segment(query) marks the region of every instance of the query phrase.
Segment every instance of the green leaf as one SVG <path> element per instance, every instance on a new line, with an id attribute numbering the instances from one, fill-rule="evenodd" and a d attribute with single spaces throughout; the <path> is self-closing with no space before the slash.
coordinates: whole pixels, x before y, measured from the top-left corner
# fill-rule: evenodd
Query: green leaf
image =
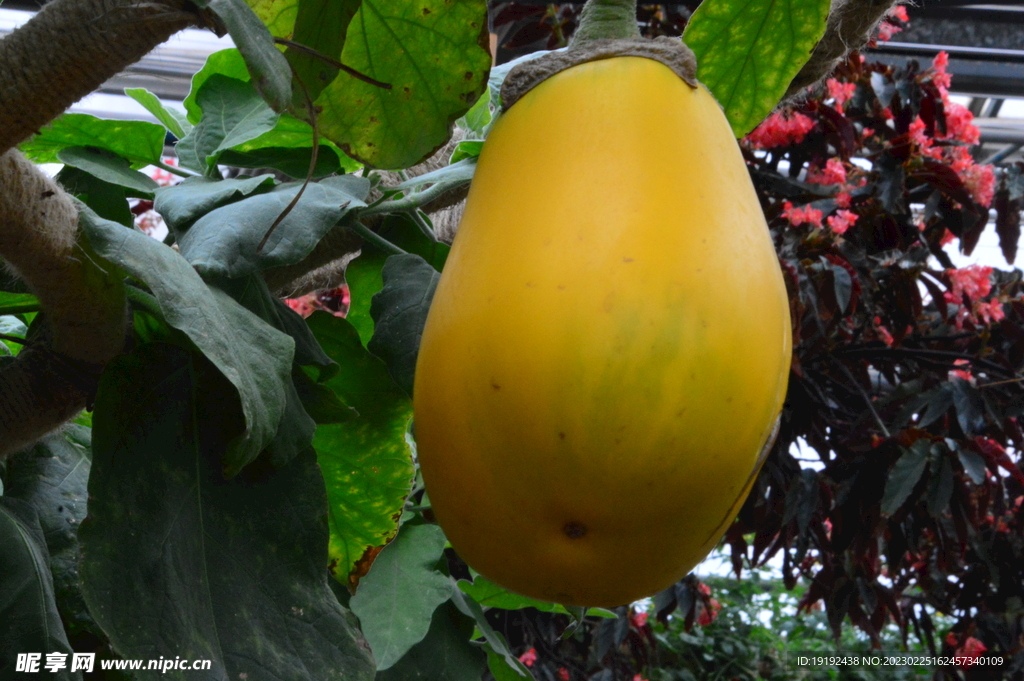
<path id="1" fill-rule="evenodd" d="M 22 144 L 20 148 L 26 156 L 37 163 L 59 163 L 57 152 L 63 148 L 85 146 L 105 149 L 129 160 L 134 168 L 160 162 L 164 146 L 165 130 L 162 126 L 142 121 L 106 120 L 88 114 L 66 113 L 53 121 L 36 135 Z"/>
<path id="2" fill-rule="evenodd" d="M 99 630 L 88 611 L 81 593 L 79 582 L 77 528 L 85 518 L 88 498 L 87 487 L 91 465 L 91 431 L 83 426 L 72 426 L 48 435 L 27 450 L 13 455 L 8 459 L 7 484 L 5 496 L 22 500 L 34 509 L 45 537 L 57 606 L 72 634 L 82 629 L 98 634 Z"/>
<path id="3" fill-rule="evenodd" d="M 94 248 L 100 256 L 118 265 L 148 286 L 159 303 L 165 319 L 170 326 L 183 331 L 237 389 L 245 417 L 245 430 L 228 449 L 224 464 L 227 475 L 233 475 L 255 459 L 274 437 L 286 408 L 286 381 L 290 380 L 294 343 L 290 337 L 274 329 L 218 289 L 208 287 L 185 259 L 172 249 L 141 233 L 102 219 L 85 207 L 80 214 L 81 225 Z"/>
<path id="4" fill-rule="evenodd" d="M 273 189 L 275 182 L 273 175 L 260 175 L 254 177 L 219 180 L 212 180 L 200 177 L 191 177 L 174 186 L 157 188 L 154 209 L 161 214 L 171 229 L 177 231 L 184 230 L 200 217 L 219 207 L 241 199 L 254 193 Z"/>
<path id="5" fill-rule="evenodd" d="M 207 174 L 214 169 L 220 152 L 253 139 L 275 127 L 279 117 L 259 96 L 251 83 L 212 73 L 203 83 L 197 95 L 197 103 L 203 112 L 202 118 L 192 131 L 176 145 L 175 149 L 182 166 Z"/>
<path id="6" fill-rule="evenodd" d="M 451 163 L 456 163 L 462 160 L 469 159 L 477 159 L 482 151 L 483 145 L 483 141 L 463 141 L 458 144 L 451 158 Z"/>
<path id="7" fill-rule="evenodd" d="M 122 187 L 105 181 L 89 173 L 69 165 L 61 169 L 55 178 L 68 193 L 72 194 L 88 206 L 102 218 L 113 221 L 131 229 L 134 225 L 134 217 L 130 210 L 125 191 Z"/>
<path id="8" fill-rule="evenodd" d="M 347 29 L 362 0 L 302 0 L 298 5 L 292 40 L 336 61 L 340 60 Z M 293 68 L 293 75 L 304 85 L 310 101 L 314 101 L 326 86 L 330 84 L 338 74 L 337 68 L 303 51 L 288 46 L 284 54 Z M 296 107 L 300 109 L 307 104 L 299 86 L 295 86 L 293 96 Z"/>
<path id="9" fill-rule="evenodd" d="M 273 110 L 283 113 L 291 104 L 292 96 L 291 87 L 292 73 L 287 60 L 277 48 L 270 30 L 246 4 L 245 0 L 203 0 L 202 5 L 207 6 L 216 13 L 225 24 L 251 75 L 256 89 Z"/>
<path id="10" fill-rule="evenodd" d="M 53 587 L 45 541 L 38 517 L 30 504 L 4 495 L 0 500 L 0 566 L 0 670 L 6 670 L 3 678 L 13 678 L 17 654 L 29 652 L 47 653 L 56 652 L 70 655 L 71 650 L 55 604 Z M 44 671 L 41 663 L 39 671 L 50 677 L 66 681 L 70 679 L 81 680 L 81 674 L 64 670 L 54 676 Z"/>
<path id="11" fill-rule="evenodd" d="M 231 480 L 224 480 L 218 463 L 241 420 L 231 387 L 208 362 L 175 346 L 152 344 L 114 360 L 103 374 L 96 402 L 89 517 L 81 527 L 83 590 L 89 607 L 119 653 L 126 657 L 211 659 L 212 668 L 202 679 L 248 678 L 252 681 L 296 678 L 366 681 L 373 678 L 373 662 L 348 614 L 331 592 L 325 571 L 327 532 L 322 519 L 326 493 L 311 449 L 281 468 L 245 472 Z"/>
<path id="12" fill-rule="evenodd" d="M 396 383 L 412 396 L 416 361 L 419 345 L 430 304 L 440 276 L 438 271 L 418 255 L 412 254 L 389 256 L 382 270 L 383 288 L 373 296 L 370 312 L 374 322 L 375 331 L 367 346 L 371 352 L 384 361 Z"/>
<path id="13" fill-rule="evenodd" d="M 502 634 L 494 629 L 486 618 L 482 606 L 473 600 L 466 598 L 460 590 L 454 590 L 452 597 L 452 601 L 461 612 L 473 618 L 476 623 L 477 628 L 482 634 L 486 642 L 485 648 L 489 655 L 494 654 L 498 655 L 508 667 L 517 672 L 521 678 L 534 679 L 529 670 L 512 652 Z"/>
<path id="14" fill-rule="evenodd" d="M 220 156 L 219 162 L 223 165 L 242 168 L 272 168 L 280 171 L 293 178 L 303 179 L 308 175 L 312 153 L 312 148 L 264 147 L 245 152 L 226 150 Z M 341 168 L 341 162 L 338 155 L 330 146 L 322 145 L 318 150 L 317 161 L 312 174 L 312 179 L 321 178 L 339 172 Z"/>
<path id="15" fill-rule="evenodd" d="M 458 582 L 459 589 L 483 607 L 488 608 L 492 607 L 508 610 L 517 610 L 529 607 L 542 611 L 569 615 L 570 613 L 563 605 L 533 599 L 511 592 L 492 582 L 482 575 L 476 575 L 472 583 L 463 579 Z M 589 608 L 586 612 L 586 616 L 595 616 L 603 618 L 616 618 L 615 613 L 602 608 Z"/>
<path id="16" fill-rule="evenodd" d="M 332 573 L 346 584 L 357 563 L 367 551 L 383 545 L 394 533 L 415 473 L 407 433 L 412 414 L 411 401 L 392 381 L 384 364 L 364 349 L 354 328 L 345 320 L 318 310 L 306 320 L 327 354 L 343 369 L 325 385 L 359 413 L 359 418 L 343 424 L 318 426 L 313 443 L 328 487 L 331 535 L 330 552 Z"/>
<path id="17" fill-rule="evenodd" d="M 968 436 L 976 435 L 982 432 L 985 426 L 984 404 L 979 391 L 966 380 L 958 377 L 951 378 L 953 404 L 956 409 L 958 422 L 964 433 Z"/>
<path id="18" fill-rule="evenodd" d="M 251 78 L 241 54 L 238 49 L 230 48 L 211 54 L 207 59 L 202 69 L 193 76 L 190 91 L 183 103 L 188 121 L 193 124 L 199 124 L 204 111 L 197 101 L 197 95 L 207 80 L 213 75 L 218 74 L 234 79 L 247 81 Z"/>
<path id="19" fill-rule="evenodd" d="M 483 652 L 469 641 L 474 627 L 473 620 L 461 614 L 449 601 L 434 610 L 427 636 L 414 646 L 393 666 L 377 674 L 376 681 L 480 681 L 485 665 Z M 517 675 L 516 681 L 521 681 Z"/>
<path id="20" fill-rule="evenodd" d="M 478 135 L 483 133 L 492 119 L 492 114 L 490 106 L 491 102 L 491 89 L 488 87 L 473 106 L 467 112 L 463 118 L 458 121 L 459 125 Z"/>
<path id="21" fill-rule="evenodd" d="M 349 311 L 346 317 L 357 330 L 364 345 L 368 344 L 374 332 L 374 322 L 370 313 L 373 296 L 383 288 L 382 270 L 390 254 L 367 243 L 362 249 L 360 255 L 349 263 L 346 270 L 346 280 L 349 286 L 351 299 Z M 409 253 L 419 255 L 438 271 L 442 269 L 450 249 L 446 244 L 428 240 L 408 216 L 400 214 L 387 215 L 378 231 L 380 235 Z"/>
<path id="22" fill-rule="evenodd" d="M 341 62 L 374 79 L 392 85 L 389 91 L 341 74 L 323 91 L 315 104 L 323 108 L 317 119 L 322 133 L 340 146 L 349 156 L 377 168 L 405 168 L 420 162 L 450 138 L 452 122 L 471 108 L 485 90 L 491 59 L 488 47 L 486 0 L 363 0 L 359 11 L 349 25 Z"/>
<path id="23" fill-rule="evenodd" d="M 164 105 L 157 96 L 144 88 L 125 88 L 125 94 L 136 101 L 152 114 L 179 140 L 185 137 L 192 130 L 192 125 L 188 120 L 187 116 L 176 109 Z"/>
<path id="24" fill-rule="evenodd" d="M 314 140 L 313 129 L 308 123 L 293 116 L 285 114 L 280 119 L 274 129 L 263 134 L 255 139 L 237 146 L 234 150 L 243 153 L 253 152 L 261 149 L 282 147 L 296 149 L 312 149 Z M 335 145 L 320 136 L 319 141 L 321 151 L 329 148 L 337 155 L 340 160 L 342 172 L 351 173 L 363 166 L 347 156 Z"/>
<path id="25" fill-rule="evenodd" d="M 987 468 L 983 457 L 973 450 L 967 447 L 956 447 L 958 457 L 965 471 L 975 485 L 980 485 L 985 482 L 987 475 Z"/>
<path id="26" fill-rule="evenodd" d="M 336 226 L 349 211 L 366 205 L 363 200 L 369 192 L 369 180 L 346 174 L 306 185 L 300 200 L 277 226 L 259 254 L 257 249 L 271 226 L 303 187 L 302 183 L 287 183 L 266 193 L 254 195 L 214 210 L 201 217 L 184 233 L 176 232 L 177 241 L 181 254 L 204 276 L 235 278 L 249 276 L 266 269 L 297 263 L 309 254 L 323 236 Z"/>
<path id="27" fill-rule="evenodd" d="M 831 0 L 808 0 L 801 2 L 773 0 L 704 0 L 690 18 L 682 39 L 695 53 L 698 66 L 697 78 L 712 92 L 722 106 L 736 136 L 743 137 L 760 123 L 778 104 L 792 80 L 809 58 L 812 50 L 823 35 Z"/>
<path id="28" fill-rule="evenodd" d="M 24 339 L 27 335 L 28 329 L 27 325 L 15 315 L 0 315 L 0 334 Z M 0 340 L 0 356 L 11 356 L 19 354 L 23 345 L 14 341 Z M 9 294 L 0 293 L 0 298 Z"/>
<path id="29" fill-rule="evenodd" d="M 898 510 L 907 500 L 919 481 L 927 465 L 930 445 L 929 441 L 925 439 L 917 440 L 909 449 L 904 449 L 903 453 L 891 470 L 889 474 L 882 500 L 881 509 L 883 513 L 890 516 Z"/>
<path id="30" fill-rule="evenodd" d="M 159 185 L 149 177 L 131 168 L 130 162 L 110 151 L 93 147 L 68 147 L 58 151 L 57 157 L 60 162 L 79 169 L 107 183 L 129 190 L 128 196 L 151 199 Z"/>
<path id="31" fill-rule="evenodd" d="M 445 549 L 446 539 L 440 527 L 435 525 L 405 525 L 392 542 L 379 553 L 367 575 L 360 580 L 358 589 L 351 600 L 350 607 L 360 620 L 362 631 L 374 654 L 379 671 L 389 668 L 426 635 L 435 609 L 450 598 L 453 587 L 451 580 L 435 568 Z"/>
<path id="32" fill-rule="evenodd" d="M 335 392 L 328 387 L 317 383 L 304 372 L 297 369 L 293 372 L 293 380 L 297 392 L 308 415 L 318 424 L 330 424 L 345 423 L 358 418 L 359 414 L 339 398 Z"/>
<path id="33" fill-rule="evenodd" d="M 40 307 L 38 299 L 34 295 L 26 293 L 10 293 L 0 291 L 0 314 L 7 315 L 34 312 L 38 311 Z"/>

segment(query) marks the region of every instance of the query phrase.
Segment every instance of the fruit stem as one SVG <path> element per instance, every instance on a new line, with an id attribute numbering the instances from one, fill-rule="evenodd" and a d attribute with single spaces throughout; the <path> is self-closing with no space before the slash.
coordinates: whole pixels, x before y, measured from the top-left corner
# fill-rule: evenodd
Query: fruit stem
<path id="1" fill-rule="evenodd" d="M 636 18 L 636 0 L 588 0 L 581 13 L 579 25 L 570 43 L 570 49 L 581 47 L 596 40 L 619 39 L 637 39 L 641 38 Z"/>

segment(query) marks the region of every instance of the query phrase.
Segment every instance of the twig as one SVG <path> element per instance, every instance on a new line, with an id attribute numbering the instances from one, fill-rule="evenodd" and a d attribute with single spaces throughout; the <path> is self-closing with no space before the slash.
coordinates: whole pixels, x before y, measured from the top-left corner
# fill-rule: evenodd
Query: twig
<path id="1" fill-rule="evenodd" d="M 0 334 L 0 340 L 16 343 L 22 345 L 28 345 L 28 341 L 22 338 L 15 336 L 4 334 Z"/>
<path id="2" fill-rule="evenodd" d="M 867 406 L 877 423 L 886 438 L 892 437 L 886 426 L 880 417 L 873 404 L 870 397 L 846 365 L 836 359 L 838 365 L 851 381 L 863 398 Z"/>
<path id="3" fill-rule="evenodd" d="M 392 85 L 374 79 L 358 71 L 307 46 L 287 39 L 275 37 L 274 39 L 275 43 L 284 45 L 292 49 L 303 52 L 332 66 L 365 83 L 388 90 L 392 90 Z"/>

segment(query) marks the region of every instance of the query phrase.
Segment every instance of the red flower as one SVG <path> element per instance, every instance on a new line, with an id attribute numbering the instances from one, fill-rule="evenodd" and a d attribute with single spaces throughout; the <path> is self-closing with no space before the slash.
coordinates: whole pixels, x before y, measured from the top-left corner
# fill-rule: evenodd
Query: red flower
<path id="1" fill-rule="evenodd" d="M 856 83 L 842 83 L 833 78 L 831 78 L 826 81 L 829 97 L 833 99 L 835 104 L 835 108 L 838 112 L 843 113 L 843 105 L 852 97 L 856 90 Z"/>
<path id="2" fill-rule="evenodd" d="M 854 225 L 859 217 L 857 214 L 845 209 L 839 209 L 835 215 L 827 218 L 827 223 L 833 232 L 837 234 L 842 234 L 846 232 L 850 226 Z"/>
<path id="3" fill-rule="evenodd" d="M 637 612 L 632 615 L 631 620 L 633 625 L 637 628 L 641 628 L 646 625 L 649 615 L 647 612 Z"/>
<path id="4" fill-rule="evenodd" d="M 808 169 L 807 182 L 811 183 L 827 185 L 836 184 L 845 184 L 847 180 L 847 174 L 845 166 L 841 160 L 837 158 L 831 158 L 826 163 L 825 168 L 820 170 L 812 166 Z"/>
<path id="5" fill-rule="evenodd" d="M 570 674 L 568 670 L 564 667 L 559 667 L 557 674 L 559 681 L 570 681 Z"/>
<path id="6" fill-rule="evenodd" d="M 793 113 L 788 116 L 780 112 L 772 114 L 766 119 L 754 130 L 747 135 L 746 139 L 751 146 L 758 149 L 764 149 L 799 144 L 810 130 L 814 128 L 815 123 L 811 118 L 799 113 Z"/>
<path id="7" fill-rule="evenodd" d="M 531 648 L 518 657 L 519 661 L 528 667 L 530 667 L 536 662 L 537 656 L 535 648 Z"/>
<path id="8" fill-rule="evenodd" d="M 823 214 L 821 210 L 814 208 L 809 205 L 795 208 L 792 203 L 787 201 L 784 205 L 782 216 L 788 219 L 792 226 L 798 226 L 805 223 L 809 223 L 817 227 L 821 227 Z"/>

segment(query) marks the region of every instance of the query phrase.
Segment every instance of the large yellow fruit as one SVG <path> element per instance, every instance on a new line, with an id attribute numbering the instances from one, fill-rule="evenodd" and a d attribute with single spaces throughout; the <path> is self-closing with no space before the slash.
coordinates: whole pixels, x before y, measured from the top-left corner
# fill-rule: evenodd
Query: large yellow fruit
<path id="1" fill-rule="evenodd" d="M 420 464 L 435 514 L 459 555 L 481 573 L 514 592 L 564 604 L 615 606 L 653 593 L 683 577 L 717 542 L 748 492 L 785 396 L 792 347 L 786 292 L 770 236 L 741 155 L 720 107 L 704 88 L 693 89 L 660 62 L 638 57 L 620 57 L 577 65 L 545 81 L 519 100 L 496 124 L 483 150 L 456 239 L 432 303 L 419 352 L 414 391 L 415 429 Z"/>

